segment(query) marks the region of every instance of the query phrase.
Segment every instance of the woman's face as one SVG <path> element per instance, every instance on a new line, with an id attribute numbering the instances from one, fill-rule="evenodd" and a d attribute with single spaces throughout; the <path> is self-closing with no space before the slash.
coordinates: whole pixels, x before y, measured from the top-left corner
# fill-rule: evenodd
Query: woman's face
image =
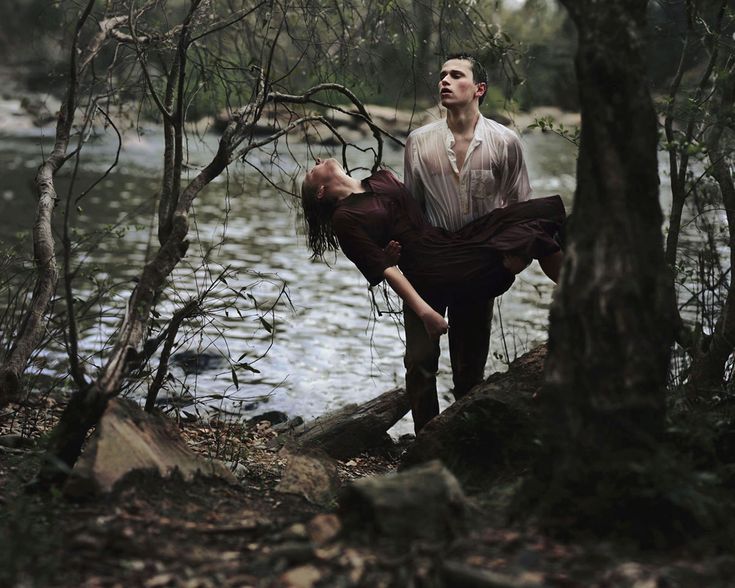
<path id="1" fill-rule="evenodd" d="M 323 160 L 317 158 L 313 167 L 306 172 L 305 181 L 311 186 L 318 189 L 321 186 L 328 185 L 333 177 L 344 170 L 337 160 L 332 158 Z"/>

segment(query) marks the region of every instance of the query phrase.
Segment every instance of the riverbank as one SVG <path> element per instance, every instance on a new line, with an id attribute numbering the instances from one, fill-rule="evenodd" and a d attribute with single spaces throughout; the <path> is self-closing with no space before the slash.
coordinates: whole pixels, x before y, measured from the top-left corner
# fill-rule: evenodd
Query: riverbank
<path id="1" fill-rule="evenodd" d="M 14 587 L 212 587 L 303 588 L 331 587 L 542 588 L 569 588 L 728 587 L 735 572 L 735 556 L 698 541 L 661 551 L 641 551 L 612 537 L 604 539 L 578 535 L 552 536 L 530 523 L 509 522 L 506 515 L 524 470 L 511 467 L 491 485 L 470 492 L 465 524 L 433 540 L 410 535 L 399 540 L 375 527 L 368 531 L 358 523 L 374 513 L 351 512 L 342 505 L 345 492 L 356 481 L 394 473 L 409 439 L 387 451 L 370 452 L 336 463 L 337 485 L 342 489 L 336 501 L 317 504 L 306 499 L 292 483 L 286 492 L 282 483 L 289 471 L 288 455 L 269 448 L 276 432 L 267 421 L 248 424 L 218 419 L 174 422 L 189 447 L 205 457 L 225 460 L 237 478 L 237 484 L 202 478 L 189 483 L 176 476 L 165 480 L 145 473 L 132 473 L 109 494 L 72 501 L 58 494 L 31 494 L 24 487 L 39 468 L 43 439 L 62 409 L 63 397 L 50 394 L 4 408 L 0 422 L 0 585 Z M 427 506 L 427 520 L 438 516 Z"/>

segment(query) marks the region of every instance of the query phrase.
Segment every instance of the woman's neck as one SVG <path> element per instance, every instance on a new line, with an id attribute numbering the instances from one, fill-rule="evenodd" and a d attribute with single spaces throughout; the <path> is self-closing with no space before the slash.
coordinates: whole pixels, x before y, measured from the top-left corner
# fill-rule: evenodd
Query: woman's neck
<path id="1" fill-rule="evenodd" d="M 333 185 L 329 187 L 329 192 L 334 195 L 335 199 L 338 201 L 347 197 L 354 193 L 361 193 L 365 191 L 361 181 L 346 175 L 334 179 Z"/>

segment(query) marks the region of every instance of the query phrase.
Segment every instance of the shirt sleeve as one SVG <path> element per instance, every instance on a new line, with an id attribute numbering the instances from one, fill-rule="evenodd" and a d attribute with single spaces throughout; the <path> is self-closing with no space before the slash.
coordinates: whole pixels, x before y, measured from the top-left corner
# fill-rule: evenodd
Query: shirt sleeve
<path id="1" fill-rule="evenodd" d="M 499 189 L 499 193 L 503 195 L 503 206 L 516 202 L 525 201 L 530 199 L 531 189 L 520 140 L 515 133 L 511 133 L 510 138 L 506 145 L 506 152 L 505 163 L 501 175 L 501 183 Z"/>
<path id="2" fill-rule="evenodd" d="M 380 283 L 384 278 L 384 270 L 390 266 L 383 250 L 367 233 L 357 220 L 348 213 L 337 211 L 332 218 L 332 225 L 343 253 L 354 263 L 372 287 Z"/>
<path id="3" fill-rule="evenodd" d="M 416 155 L 415 139 L 410 134 L 406 141 L 404 153 L 404 184 L 409 193 L 418 201 L 421 207 L 422 211 L 425 211 L 425 193 L 423 184 L 419 176 L 415 159 Z"/>

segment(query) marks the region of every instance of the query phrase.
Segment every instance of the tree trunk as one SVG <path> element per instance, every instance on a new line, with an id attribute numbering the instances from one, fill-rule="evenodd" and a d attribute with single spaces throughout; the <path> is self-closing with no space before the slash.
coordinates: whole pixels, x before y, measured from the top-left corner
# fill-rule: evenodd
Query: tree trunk
<path id="1" fill-rule="evenodd" d="M 36 218 L 33 229 L 34 259 L 37 277 L 31 302 L 10 352 L 0 367 L 0 406 L 19 393 L 20 379 L 31 355 L 38 345 L 44 334 L 47 322 L 46 313 L 58 282 L 58 274 L 53 233 L 51 223 L 57 199 L 54 183 L 54 175 L 64 164 L 76 108 L 79 76 L 99 51 L 110 30 L 118 22 L 111 19 L 100 22 L 100 32 L 92 38 L 78 66 L 78 45 L 80 34 L 92 11 L 94 0 L 89 0 L 77 21 L 70 56 L 69 81 L 65 99 L 58 114 L 54 147 L 48 158 L 39 168 L 34 181 L 38 201 Z"/>
<path id="2" fill-rule="evenodd" d="M 662 215 L 658 198 L 656 117 L 646 83 L 646 71 L 643 59 L 646 3 L 635 0 L 602 3 L 591 0 L 563 0 L 578 28 L 578 49 L 576 60 L 582 119 L 582 130 L 574 211 L 559 291 L 552 306 L 545 391 L 542 396 L 549 426 L 545 445 L 550 451 L 539 464 L 547 487 L 538 490 L 568 508 L 575 504 L 567 500 L 586 491 L 596 493 L 604 476 L 624 475 L 637 463 L 648 463 L 663 432 L 665 386 L 673 334 L 674 292 L 665 268 L 661 229 Z M 611 485 L 613 494 L 628 488 Z"/>
<path id="3" fill-rule="evenodd" d="M 733 104 L 735 100 L 735 72 L 727 70 L 724 63 L 715 86 L 716 99 L 714 103 L 714 123 L 706 137 L 706 142 L 713 176 L 720 189 L 724 204 L 728 226 L 731 274 L 726 299 L 707 350 L 694 356 L 689 375 L 687 389 L 689 396 L 710 396 L 720 390 L 723 383 L 726 363 L 735 348 L 735 281 L 731 273 L 735 265 L 735 183 L 728 164 L 727 155 L 722 145 L 723 132 L 735 111 Z"/>

